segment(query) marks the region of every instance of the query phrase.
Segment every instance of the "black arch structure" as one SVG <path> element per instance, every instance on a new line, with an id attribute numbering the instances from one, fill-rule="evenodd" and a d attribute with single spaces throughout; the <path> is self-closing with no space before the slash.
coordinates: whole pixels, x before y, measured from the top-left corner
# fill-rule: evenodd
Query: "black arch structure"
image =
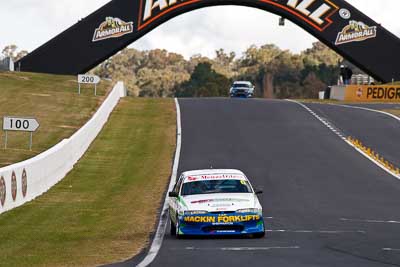
<path id="1" fill-rule="evenodd" d="M 376 79 L 382 81 L 400 80 L 400 39 L 388 31 L 380 25 L 343 0 L 113 0 L 37 49 L 16 63 L 22 71 L 38 72 L 60 74 L 77 74 L 86 72 L 113 55 L 158 26 L 176 16 L 197 9 L 210 6 L 225 5 L 237 5 L 258 8 L 281 16 L 290 20 L 317 38 L 332 49 Z M 110 17 L 108 27 L 105 19 Z"/>

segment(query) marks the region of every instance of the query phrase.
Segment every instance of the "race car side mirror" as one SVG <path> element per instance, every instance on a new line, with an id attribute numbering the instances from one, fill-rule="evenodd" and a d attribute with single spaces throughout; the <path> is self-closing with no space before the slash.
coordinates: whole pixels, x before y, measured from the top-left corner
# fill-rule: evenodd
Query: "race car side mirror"
<path id="1" fill-rule="evenodd" d="M 258 194 L 263 194 L 263 190 L 261 189 L 255 189 L 255 194 L 260 195 Z"/>
<path id="2" fill-rule="evenodd" d="M 179 196 L 177 192 L 171 191 L 173 192 L 169 192 L 168 196 L 173 198 L 177 198 Z"/>

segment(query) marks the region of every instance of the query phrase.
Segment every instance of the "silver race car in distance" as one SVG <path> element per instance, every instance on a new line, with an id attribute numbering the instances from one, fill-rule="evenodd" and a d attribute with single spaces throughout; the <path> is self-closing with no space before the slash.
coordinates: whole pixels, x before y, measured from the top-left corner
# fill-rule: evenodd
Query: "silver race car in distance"
<path id="1" fill-rule="evenodd" d="M 230 89 L 230 97 L 242 97 L 249 98 L 254 96 L 255 87 L 254 86 L 251 82 L 247 81 L 235 81 Z"/>

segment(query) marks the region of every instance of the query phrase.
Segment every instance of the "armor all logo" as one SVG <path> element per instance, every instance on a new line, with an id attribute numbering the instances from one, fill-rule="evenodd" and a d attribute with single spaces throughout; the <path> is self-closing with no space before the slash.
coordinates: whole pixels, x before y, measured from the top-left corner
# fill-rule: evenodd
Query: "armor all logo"
<path id="1" fill-rule="evenodd" d="M 99 41 L 111 38 L 117 38 L 122 36 L 133 32 L 133 22 L 125 22 L 119 18 L 107 17 L 105 21 L 101 23 L 99 27 L 96 29 L 93 38 L 93 42 Z"/>
<path id="2" fill-rule="evenodd" d="M 358 22 L 353 20 L 349 22 L 349 25 L 346 25 L 340 33 L 339 31 L 335 44 L 339 45 L 352 42 L 359 42 L 364 41 L 368 39 L 375 38 L 377 35 L 377 26 L 373 26 L 371 27 L 362 22 Z"/>

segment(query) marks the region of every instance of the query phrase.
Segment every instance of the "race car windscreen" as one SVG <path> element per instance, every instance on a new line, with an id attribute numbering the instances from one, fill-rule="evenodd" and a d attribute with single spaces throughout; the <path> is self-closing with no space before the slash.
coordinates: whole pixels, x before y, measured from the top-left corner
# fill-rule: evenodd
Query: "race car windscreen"
<path id="1" fill-rule="evenodd" d="M 242 83 L 237 83 L 232 85 L 234 86 L 232 87 L 237 88 L 251 88 L 251 85 L 250 84 Z"/>
<path id="2" fill-rule="evenodd" d="M 183 184 L 181 195 L 185 196 L 186 195 L 211 194 L 214 193 L 252 193 L 252 190 L 248 182 L 244 180 L 227 179 L 225 180 L 206 180 L 189 182 Z"/>

